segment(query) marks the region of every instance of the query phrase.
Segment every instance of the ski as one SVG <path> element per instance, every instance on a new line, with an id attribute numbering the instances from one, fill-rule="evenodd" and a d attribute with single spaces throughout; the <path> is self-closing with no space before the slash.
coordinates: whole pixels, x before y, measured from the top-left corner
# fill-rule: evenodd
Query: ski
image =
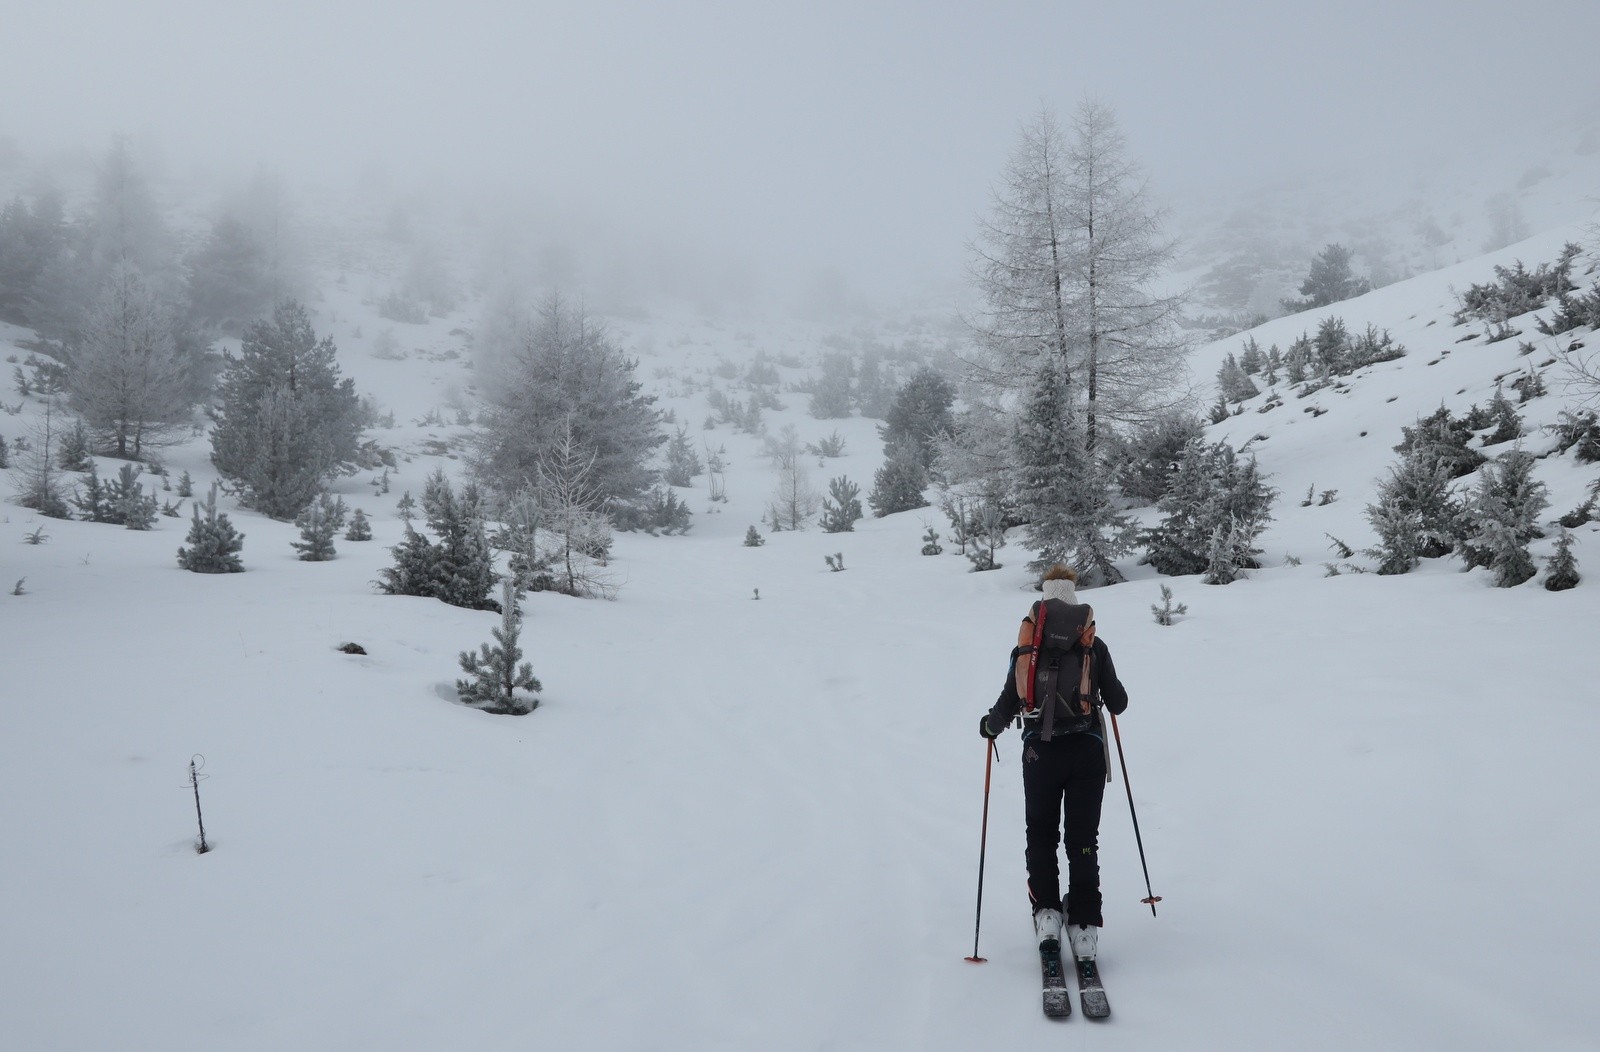
<path id="1" fill-rule="evenodd" d="M 1075 961 L 1081 1004 L 1084 1016 L 1091 1019 L 1102 1019 L 1110 1016 L 1110 1009 L 1106 994 L 1101 982 L 1096 962 L 1093 958 L 1083 958 Z"/>
<path id="2" fill-rule="evenodd" d="M 1071 1014 L 1071 1002 L 1064 975 L 1063 962 L 1059 945 L 1048 948 L 1041 946 L 1040 957 L 1043 982 L 1043 1010 L 1045 1015 L 1054 1018 L 1064 1018 Z"/>

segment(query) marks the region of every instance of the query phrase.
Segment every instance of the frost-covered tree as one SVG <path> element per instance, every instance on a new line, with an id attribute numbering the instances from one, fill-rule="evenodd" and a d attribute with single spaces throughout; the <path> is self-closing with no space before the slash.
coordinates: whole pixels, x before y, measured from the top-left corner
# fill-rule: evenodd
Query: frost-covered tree
<path id="1" fill-rule="evenodd" d="M 597 476 L 597 455 L 581 446 L 576 429 L 563 426 L 536 466 L 536 490 L 541 511 L 541 528 L 548 531 L 553 541 L 548 550 L 553 590 L 577 597 L 611 596 L 616 588 L 605 569 L 612 542 L 611 520 L 605 510 L 607 496 Z"/>
<path id="2" fill-rule="evenodd" d="M 810 400 L 809 411 L 812 416 L 821 419 L 837 419 L 851 416 L 853 363 L 848 355 L 831 354 L 823 356 L 820 375 L 814 384 Z"/>
<path id="3" fill-rule="evenodd" d="M 34 301 L 40 276 L 57 261 L 68 248 L 69 231 L 61 195 L 47 186 L 28 199 L 18 195 L 0 211 L 0 318 L 18 324 L 38 327 Z"/>
<path id="4" fill-rule="evenodd" d="M 104 521 L 119 523 L 132 530 L 143 531 L 151 529 L 158 515 L 158 502 L 153 494 L 146 495 L 139 479 L 143 471 L 129 462 L 120 466 L 118 474 L 106 487 L 106 502 L 111 513 Z"/>
<path id="5" fill-rule="evenodd" d="M 19 449 L 16 457 L 18 478 L 15 500 L 20 506 L 35 510 L 46 517 L 66 519 L 72 517 L 65 494 L 61 471 L 57 465 L 62 434 L 54 400 L 47 400 L 43 417 L 29 426 L 31 439 L 25 449 Z"/>
<path id="6" fill-rule="evenodd" d="M 492 630 L 494 644 L 482 643 L 477 653 L 462 651 L 458 658 L 461 670 L 472 678 L 456 680 L 456 688 L 462 700 L 496 714 L 526 714 L 538 706 L 539 698 L 527 696 L 542 691 L 542 685 L 534 675 L 530 663 L 524 661 L 519 639 L 522 621 L 513 582 L 507 579 L 502 587 L 500 627 Z"/>
<path id="7" fill-rule="evenodd" d="M 927 502 L 923 495 L 929 481 L 919 445 L 908 437 L 888 446 L 884 463 L 875 473 L 873 489 L 869 495 L 868 502 L 875 516 L 880 518 L 890 514 L 926 506 Z"/>
<path id="8" fill-rule="evenodd" d="M 780 527 L 793 531 L 803 529 L 806 523 L 817 513 L 822 502 L 821 496 L 811 482 L 809 472 L 797 452 L 778 459 L 777 480 L 772 499 L 775 530 Z"/>
<path id="9" fill-rule="evenodd" d="M 820 526 L 825 533 L 853 532 L 853 523 L 862 518 L 864 513 L 859 499 L 860 487 L 843 475 L 830 480 L 828 496 L 823 499 Z"/>
<path id="10" fill-rule="evenodd" d="M 1485 462 L 1485 456 L 1468 446 L 1473 437 L 1473 430 L 1466 421 L 1455 417 L 1442 405 L 1438 410 L 1426 417 L 1418 419 L 1413 427 L 1402 427 L 1403 441 L 1393 448 L 1405 457 L 1440 463 L 1452 480 L 1470 474 Z"/>
<path id="11" fill-rule="evenodd" d="M 1548 506 L 1548 487 L 1533 477 L 1534 457 L 1519 449 L 1506 452 L 1484 466 L 1480 474 L 1479 486 L 1470 496 L 1461 515 L 1460 548 L 1468 569 L 1481 566 L 1491 569 L 1497 587 L 1510 587 L 1528 580 L 1537 572 L 1527 548 L 1529 542 L 1542 536 L 1539 518 Z"/>
<path id="12" fill-rule="evenodd" d="M 687 487 L 693 485 L 693 479 L 703 473 L 704 469 L 698 454 L 689 440 L 686 427 L 679 427 L 668 442 L 666 451 L 667 465 L 664 474 L 664 480 L 669 486 Z"/>
<path id="13" fill-rule="evenodd" d="M 1017 515 L 1027 523 L 1027 543 L 1038 554 L 1028 567 L 1037 574 L 1058 563 L 1075 566 L 1086 585 L 1115 583 L 1124 579 L 1113 563 L 1131 547 L 1131 528 L 1127 520 L 1115 512 L 1108 487 L 1097 460 L 1086 450 L 1064 370 L 1050 362 L 1042 365 L 1017 422 L 1015 444 L 1017 467 L 1014 500 Z"/>
<path id="14" fill-rule="evenodd" d="M 1186 446 L 1168 491 L 1158 504 L 1164 518 L 1147 534 L 1149 549 L 1146 560 L 1164 575 L 1199 574 L 1218 564 L 1219 548 L 1235 568 L 1255 567 L 1253 542 L 1272 519 L 1270 508 L 1277 491 L 1266 485 L 1253 457 L 1245 461 L 1227 442 L 1210 444 L 1198 439 Z"/>
<path id="15" fill-rule="evenodd" d="M 179 567 L 198 573 L 233 573 L 245 571 L 240 556 L 244 538 L 232 525 L 227 515 L 218 511 L 217 504 L 218 485 L 213 483 L 204 504 L 196 500 L 192 514 L 192 525 L 186 539 L 187 547 L 179 547 L 177 556 Z"/>
<path id="16" fill-rule="evenodd" d="M 1389 477 L 1379 483 L 1376 501 L 1366 507 L 1366 515 L 1378 536 L 1379 545 L 1368 553 L 1379 559 L 1378 574 L 1397 574 L 1410 572 L 1421 558 L 1435 558 L 1450 553 L 1455 543 L 1455 533 L 1460 510 L 1445 463 L 1419 447 L 1418 455 L 1405 455 L 1390 470 Z"/>
<path id="17" fill-rule="evenodd" d="M 304 508 L 294 522 L 300 531 L 300 540 L 291 542 L 291 546 L 301 553 L 299 557 L 302 561 L 328 561 L 336 556 L 334 537 L 344 525 L 347 510 L 342 498 L 336 498 L 324 492 Z"/>
<path id="18" fill-rule="evenodd" d="M 510 316 L 498 324 L 507 333 L 500 341 L 502 353 L 485 364 L 490 380 L 486 421 L 476 440 L 475 468 L 482 479 L 502 494 L 536 484 L 539 463 L 569 436 L 572 447 L 590 461 L 587 484 L 600 495 L 602 512 L 641 502 L 656 482 L 656 473 L 649 465 L 654 449 L 667 439 L 660 431 L 660 413 L 635 376 L 637 362 L 626 358 L 589 314 L 552 295 L 533 315 L 512 305 L 503 308 Z"/>
<path id="19" fill-rule="evenodd" d="M 1362 295 L 1371 290 L 1370 282 L 1355 275 L 1350 265 L 1352 253 L 1340 244 L 1328 244 L 1313 260 L 1308 273 L 1299 288 L 1303 300 L 1285 299 L 1282 304 L 1285 310 L 1293 313 L 1327 305 Z"/>
<path id="20" fill-rule="evenodd" d="M 422 505 L 429 530 L 438 538 L 437 543 L 408 525 L 402 542 L 391 550 L 396 558 L 393 566 L 380 570 L 380 588 L 388 594 L 434 597 L 448 604 L 470 609 L 497 609 L 491 594 L 496 578 L 482 514 L 482 499 L 475 486 L 468 485 L 459 496 L 440 468 L 426 481 Z"/>
<path id="21" fill-rule="evenodd" d="M 244 503 L 273 518 L 289 519 L 306 506 L 326 481 L 355 467 L 365 415 L 351 379 L 341 379 L 332 338 L 317 339 L 304 306 L 289 300 L 276 306 L 272 319 L 248 325 L 237 357 L 227 356 L 212 436 L 212 463 L 239 490 Z"/>
<path id="22" fill-rule="evenodd" d="M 111 456 L 139 459 L 149 447 L 169 441 L 187 425 L 198 395 L 200 362 L 176 336 L 173 310 L 130 264 L 114 265 L 101 292 L 90 307 L 73 342 L 67 382 L 72 402 L 93 432 L 98 447 Z"/>
<path id="23" fill-rule="evenodd" d="M 997 551 L 1006 545 L 1006 525 L 1004 509 L 999 502 L 985 499 L 978 502 L 973 510 L 972 520 L 973 526 L 971 550 L 967 552 L 967 558 L 972 564 L 971 572 L 981 572 L 1003 568 L 996 558 Z"/>
<path id="24" fill-rule="evenodd" d="M 896 393 L 879 433 L 887 449 L 906 442 L 913 447 L 924 470 L 932 468 L 939 439 L 950 434 L 953 424 L 951 409 L 955 399 L 955 390 L 949 381 L 936 370 L 923 366 Z"/>
<path id="25" fill-rule="evenodd" d="M 1258 395 L 1260 391 L 1243 369 L 1233 353 L 1229 353 L 1226 357 L 1217 374 L 1217 384 L 1220 397 L 1223 401 L 1237 403 Z"/>
<path id="26" fill-rule="evenodd" d="M 754 525 L 750 525 L 747 530 L 743 543 L 744 546 L 753 547 L 761 546 L 765 544 L 765 539 L 759 532 Z"/>
<path id="27" fill-rule="evenodd" d="M 1572 552 L 1572 534 L 1563 528 L 1558 538 L 1554 552 L 1547 561 L 1546 574 L 1543 584 L 1547 590 L 1556 591 L 1566 590 L 1574 587 L 1581 581 L 1581 576 L 1578 572 L 1576 559 Z"/>
<path id="28" fill-rule="evenodd" d="M 1199 418 L 1186 410 L 1162 414 L 1136 428 L 1128 435 L 1105 445 L 1104 450 L 1113 480 L 1123 495 L 1132 501 L 1146 505 L 1154 505 L 1165 492 L 1186 446 L 1204 432 Z"/>
<path id="29" fill-rule="evenodd" d="M 1083 405 L 1085 446 L 1094 449 L 1105 421 L 1137 420 L 1160 406 L 1181 377 L 1184 342 L 1177 325 L 1181 299 L 1155 294 L 1153 283 L 1172 258 L 1172 244 L 1161 234 L 1161 215 L 1145 195 L 1145 181 L 1108 106 L 1090 99 L 1076 109 L 1070 140 L 1062 134 L 1053 115 L 1044 109 L 1024 126 L 975 245 L 974 276 L 985 305 L 975 324 L 984 355 L 972 363 L 969 379 L 992 392 L 1026 387 L 1044 356 L 1063 366 Z"/>
<path id="30" fill-rule="evenodd" d="M 356 508 L 353 513 L 350 524 L 344 536 L 344 540 L 356 542 L 371 540 L 372 534 L 370 523 L 362 509 Z"/>

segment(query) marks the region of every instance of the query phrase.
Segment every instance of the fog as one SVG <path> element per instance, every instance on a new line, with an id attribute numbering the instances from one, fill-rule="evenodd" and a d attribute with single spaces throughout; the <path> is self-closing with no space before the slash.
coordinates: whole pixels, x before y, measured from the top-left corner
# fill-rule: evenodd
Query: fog
<path id="1" fill-rule="evenodd" d="M 1022 120 L 1045 105 L 1063 116 L 1090 94 L 1116 110 L 1131 149 L 1181 226 L 1186 208 L 1222 192 L 1379 158 L 1391 165 L 1492 155 L 1600 103 L 1592 42 L 1600 37 L 1600 5 L 1588 0 L 1546 0 L 1514 8 L 1477 0 L 1319 4 L 1188 4 L 753 2 L 375 3 L 11 2 L 3 16 L 7 46 L 0 67 L 0 132 L 29 156 L 104 149 L 114 135 L 128 135 L 171 174 L 231 176 L 265 166 L 296 186 L 363 187 L 375 195 L 441 190 L 471 197 L 481 214 L 507 206 L 569 242 L 639 243 L 744 282 L 819 281 L 877 294 L 958 282 L 968 241 Z"/>

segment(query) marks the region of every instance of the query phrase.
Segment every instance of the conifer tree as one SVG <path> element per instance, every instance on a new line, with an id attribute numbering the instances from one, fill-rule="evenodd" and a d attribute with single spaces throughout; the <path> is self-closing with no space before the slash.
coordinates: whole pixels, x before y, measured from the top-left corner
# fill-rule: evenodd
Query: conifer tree
<path id="1" fill-rule="evenodd" d="M 1511 450 L 1483 467 L 1478 488 L 1471 496 L 1462 514 L 1462 539 L 1460 547 L 1468 569 L 1480 566 L 1490 568 L 1497 587 L 1513 587 L 1531 578 L 1536 572 L 1527 544 L 1542 535 L 1538 520 L 1548 505 L 1547 486 L 1532 477 L 1534 458 L 1523 450 Z"/>
<path id="2" fill-rule="evenodd" d="M 311 501 L 324 482 L 355 466 L 364 415 L 351 379 L 341 379 L 331 338 L 317 339 L 305 308 L 291 300 L 279 304 L 270 320 L 248 325 L 237 357 L 228 356 L 220 391 L 221 403 L 212 434 L 212 461 L 223 476 L 239 488 L 245 503 L 274 518 L 286 519 L 295 515 Z"/>
<path id="3" fill-rule="evenodd" d="M 939 544 L 940 536 L 933 524 L 929 523 L 927 531 L 922 538 L 921 554 L 925 556 L 936 556 L 942 553 L 943 547 Z"/>
<path id="4" fill-rule="evenodd" d="M 147 531 L 152 528 L 158 516 L 158 502 L 154 494 L 146 495 L 143 490 L 143 484 L 138 481 L 141 471 L 132 464 L 125 463 L 120 467 L 118 476 L 109 487 L 108 497 L 113 508 L 113 521 L 121 522 L 128 530 Z"/>
<path id="5" fill-rule="evenodd" d="M 345 540 L 356 542 L 371 540 L 372 534 L 369 521 L 361 508 L 355 508 L 349 527 L 344 536 Z"/>
<path id="6" fill-rule="evenodd" d="M 887 450 L 908 443 L 915 451 L 917 459 L 924 471 L 932 468 L 939 440 L 951 434 L 953 427 L 951 410 L 955 397 L 954 387 L 938 372 L 924 365 L 896 393 L 879 433 Z"/>
<path id="7" fill-rule="evenodd" d="M 1379 538 L 1378 546 L 1367 553 L 1379 559 L 1378 574 L 1402 574 L 1414 569 L 1421 558 L 1434 558 L 1448 554 L 1454 545 L 1460 506 L 1453 493 L 1447 468 L 1443 462 L 1419 450 L 1417 455 L 1403 455 L 1397 465 L 1391 467 L 1389 477 L 1378 485 L 1376 502 L 1367 506 L 1366 515 Z"/>
<path id="8" fill-rule="evenodd" d="M 765 545 L 765 539 L 759 532 L 754 525 L 749 525 L 743 542 L 744 546 L 755 547 Z"/>
<path id="9" fill-rule="evenodd" d="M 862 518 L 864 513 L 859 499 L 859 486 L 843 475 L 830 481 L 829 496 L 823 500 L 820 524 L 823 531 L 828 533 L 853 532 L 853 523 Z"/>
<path id="10" fill-rule="evenodd" d="M 111 522 L 111 506 L 107 493 L 107 487 L 99 478 L 96 464 L 91 462 L 88 470 L 82 477 L 78 486 L 74 488 L 72 502 L 78 510 L 78 516 L 82 521 L 99 522 Z"/>
<path id="11" fill-rule="evenodd" d="M 380 571 L 380 588 L 388 594 L 425 596 L 468 609 L 495 609 L 496 603 L 490 596 L 496 577 L 483 521 L 481 499 L 475 486 L 468 485 L 459 497 L 440 468 L 427 480 L 422 501 L 429 529 L 440 539 L 435 544 L 408 524 L 403 541 L 392 549 L 396 563 Z"/>
<path id="12" fill-rule="evenodd" d="M 1147 536 L 1150 548 L 1146 560 L 1164 575 L 1199 574 L 1218 564 L 1218 543 L 1235 569 L 1255 567 L 1253 542 L 1271 520 L 1270 508 L 1277 491 L 1266 485 L 1253 458 L 1243 462 L 1228 443 L 1208 444 L 1198 438 L 1186 447 L 1168 491 L 1157 505 L 1165 516 Z"/>
<path id="13" fill-rule="evenodd" d="M 1017 466 L 1015 500 L 1017 515 L 1027 523 L 1027 541 L 1038 554 L 1028 567 L 1036 573 L 1060 562 L 1077 567 L 1085 585 L 1116 583 L 1124 578 L 1113 562 L 1131 548 L 1130 523 L 1115 512 L 1109 490 L 1095 459 L 1087 451 L 1078 423 L 1078 408 L 1071 403 L 1064 368 L 1049 362 L 1038 371 L 1018 421 L 1015 444 Z"/>
<path id="14" fill-rule="evenodd" d="M 10 467 L 9 454 L 9 449 L 5 437 L 0 434 L 0 469 L 5 469 Z"/>
<path id="15" fill-rule="evenodd" d="M 907 438 L 896 442 L 887 449 L 885 461 L 874 475 L 874 487 L 867 500 L 876 518 L 925 506 L 927 502 L 923 494 L 929 481 L 923 462 L 920 448 L 916 442 Z"/>
<path id="16" fill-rule="evenodd" d="M 456 680 L 456 688 L 463 701 L 497 714 L 526 714 L 538 706 L 539 698 L 526 696 L 542 690 L 542 685 L 534 675 L 530 663 L 524 661 L 519 641 L 522 618 L 516 599 L 516 590 L 512 580 L 508 579 L 502 585 L 500 626 L 492 631 L 494 645 L 480 644 L 479 652 L 462 651 L 458 658 L 461 670 L 473 678 Z"/>
<path id="17" fill-rule="evenodd" d="M 192 525 L 186 540 L 188 547 L 178 548 L 178 564 L 184 569 L 199 573 L 236 573 L 244 570 L 239 554 L 245 537 L 236 531 L 225 513 L 220 513 L 217 508 L 217 484 L 213 483 L 203 507 L 205 512 L 202 518 L 202 503 L 195 501 Z"/>
<path id="18" fill-rule="evenodd" d="M 302 540 L 291 542 L 291 546 L 301 553 L 299 557 L 302 561 L 331 561 L 336 555 L 334 537 L 344 524 L 347 509 L 341 498 L 334 498 L 325 491 L 308 505 L 295 520 Z"/>
<path id="19" fill-rule="evenodd" d="M 1543 583 L 1545 588 L 1552 591 L 1566 590 L 1574 587 L 1581 581 L 1581 576 L 1578 572 L 1576 560 L 1571 550 L 1572 536 L 1568 530 L 1563 529 L 1560 534 L 1554 552 L 1547 562 L 1546 576 Z"/>
<path id="20" fill-rule="evenodd" d="M 667 449 L 667 466 L 664 473 L 664 480 L 669 486 L 686 487 L 693 485 L 693 479 L 703 472 L 703 466 L 697 453 L 688 439 L 686 427 L 679 427 L 668 442 Z"/>
<path id="21" fill-rule="evenodd" d="M 967 558 L 972 564 L 971 572 L 981 572 L 1003 568 L 996 558 L 997 551 L 1006 545 L 1006 531 L 1004 509 L 997 501 L 985 499 L 977 503 L 973 510 L 972 550 L 967 553 Z"/>

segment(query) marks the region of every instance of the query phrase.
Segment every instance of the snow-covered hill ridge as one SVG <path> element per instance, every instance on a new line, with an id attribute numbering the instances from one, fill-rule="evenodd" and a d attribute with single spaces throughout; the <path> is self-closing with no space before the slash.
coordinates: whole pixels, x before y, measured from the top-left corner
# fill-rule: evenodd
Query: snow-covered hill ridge
<path id="1" fill-rule="evenodd" d="M 1541 375 L 1548 393 L 1519 405 L 1524 434 L 1520 447 L 1538 455 L 1551 449 L 1554 441 L 1542 429 L 1585 396 L 1571 385 L 1562 353 L 1587 339 L 1583 330 L 1556 338 L 1542 334 L 1534 323 L 1550 309 L 1508 321 L 1516 336 L 1490 343 L 1482 323 L 1455 324 L 1459 294 L 1474 284 L 1493 282 L 1495 266 L 1552 264 L 1566 243 L 1583 243 L 1585 228 L 1566 226 L 1485 256 L 1376 290 L 1360 297 L 1275 320 L 1249 331 L 1198 348 L 1190 366 L 1199 388 L 1215 398 L 1214 377 L 1228 355 L 1239 355 L 1252 338 L 1264 352 L 1273 347 L 1284 351 L 1301 336 L 1315 337 L 1319 325 L 1329 318 L 1341 319 L 1352 334 L 1374 326 L 1406 349 L 1404 357 L 1365 367 L 1305 396 L 1306 385 L 1268 384 L 1253 376 L 1262 393 L 1230 409 L 1243 410 L 1208 428 L 1209 437 L 1252 451 L 1280 491 L 1276 522 L 1265 537 L 1269 563 L 1290 555 L 1309 561 L 1327 559 L 1329 533 L 1359 548 L 1373 541 L 1362 512 L 1396 455 L 1403 428 L 1443 406 L 1458 416 L 1473 405 L 1486 405 L 1503 384 L 1514 403 L 1518 396 L 1508 385 L 1532 371 Z M 1551 519 L 1579 504 L 1595 472 L 1567 457 L 1540 461 L 1539 476 L 1550 488 Z M 1575 266 L 1574 278 L 1585 291 L 1595 282 L 1587 254 Z M 1338 491 L 1333 503 L 1299 506 L 1312 489 Z M 1488 456 L 1512 446 L 1483 448 Z"/>

